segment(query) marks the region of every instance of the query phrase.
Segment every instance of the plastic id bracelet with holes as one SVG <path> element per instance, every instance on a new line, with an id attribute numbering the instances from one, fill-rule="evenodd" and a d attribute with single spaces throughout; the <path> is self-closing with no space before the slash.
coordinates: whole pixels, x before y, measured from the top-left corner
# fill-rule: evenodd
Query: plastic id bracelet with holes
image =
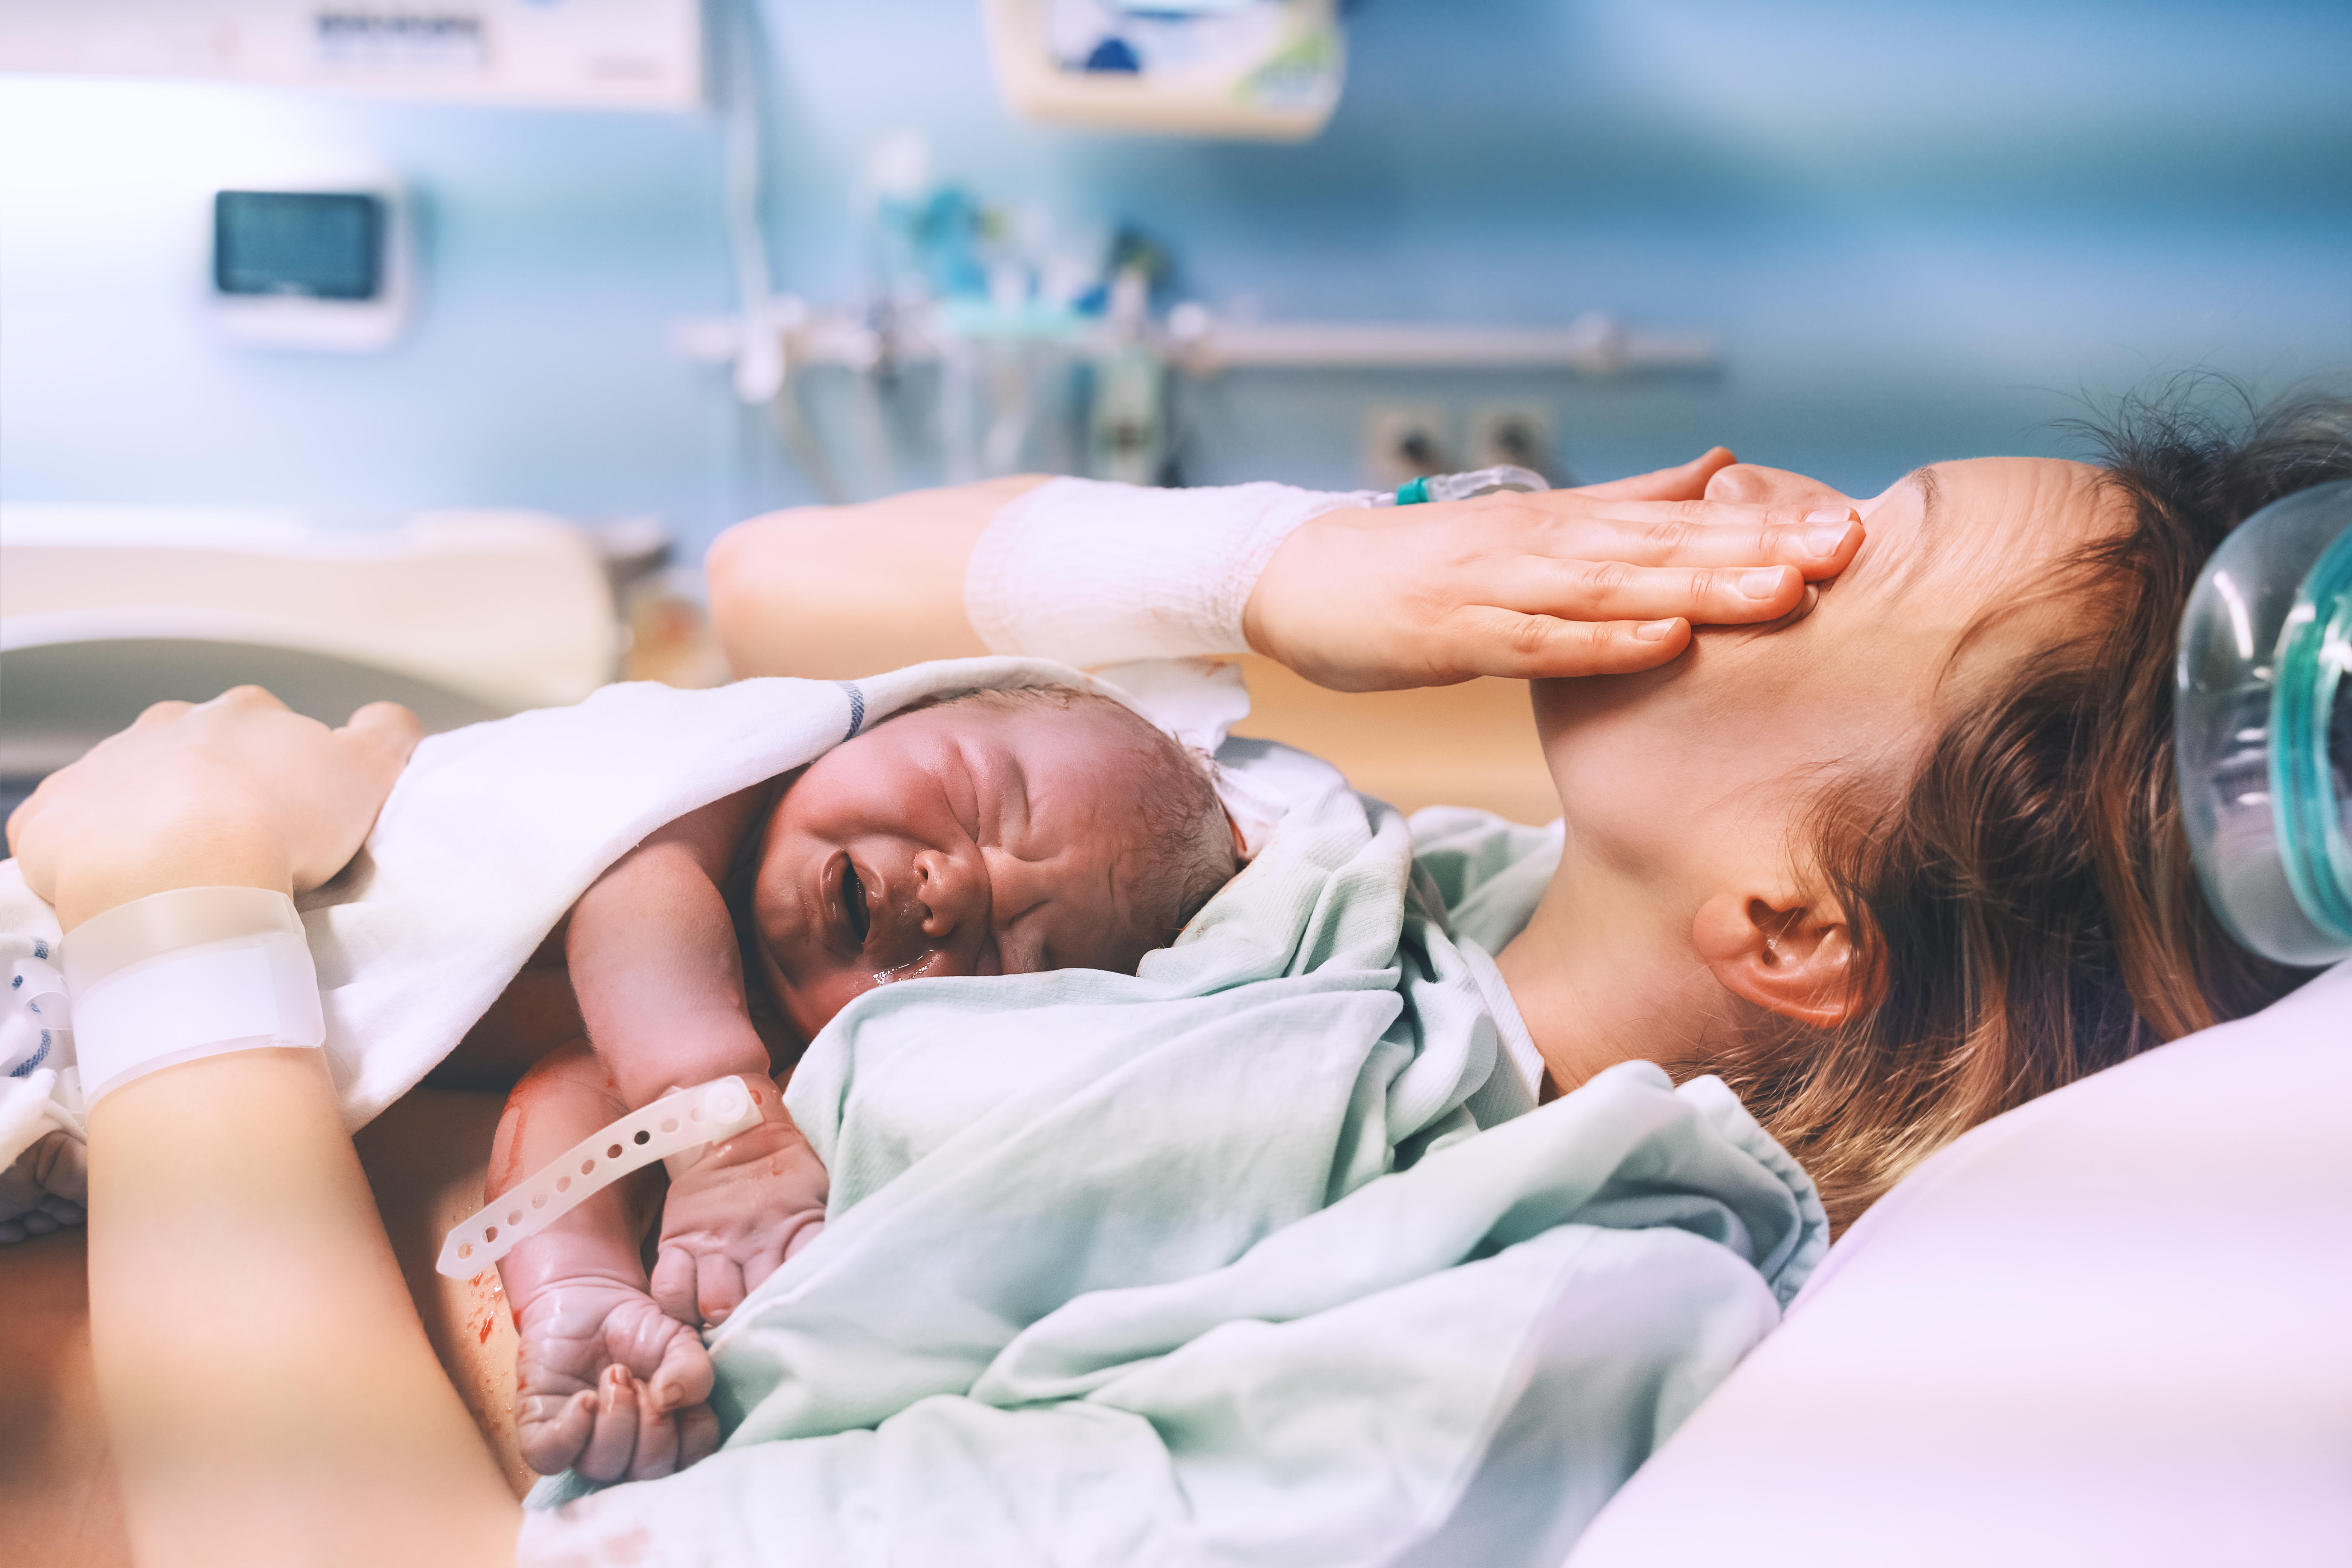
<path id="1" fill-rule="evenodd" d="M 80 1082 L 89 1106 L 122 1084 L 163 1067 L 234 1051 L 275 1047 L 318 1047 L 325 1034 L 315 972 L 300 920 L 289 897 L 273 890 L 241 886 L 170 889 L 115 907 L 79 925 L 60 946 Z"/>
<path id="2" fill-rule="evenodd" d="M 595 1193 L 662 1158 L 742 1131 L 761 1119 L 759 1108 L 742 1079 L 731 1077 L 669 1094 L 602 1129 L 449 1230 L 436 1266 L 442 1275 L 463 1280 L 499 1260 L 519 1241 L 536 1234 Z"/>

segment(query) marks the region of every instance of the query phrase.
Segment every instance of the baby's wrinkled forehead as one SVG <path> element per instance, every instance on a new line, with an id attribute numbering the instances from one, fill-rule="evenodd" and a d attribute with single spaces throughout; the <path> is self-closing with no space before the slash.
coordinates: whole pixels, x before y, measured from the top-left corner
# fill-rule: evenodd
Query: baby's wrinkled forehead
<path id="1" fill-rule="evenodd" d="M 887 819 L 907 798 L 895 793 L 899 784 L 913 790 L 936 778 L 944 762 L 989 788 L 1012 784 L 1038 810 L 1066 816 L 1071 806 L 1111 805 L 1142 792 L 1158 793 L 1184 773 L 1187 765 L 1179 746 L 1141 716 L 1108 697 L 1066 687 L 985 689 L 896 712 L 835 750 L 836 758 L 872 769 L 873 815 Z M 1086 812 L 1106 828 L 1129 814 Z M 1055 787 L 1042 792 L 1037 787 L 1049 775 Z"/>
<path id="2" fill-rule="evenodd" d="M 924 725 L 951 737 L 1013 743 L 1049 744 L 1059 752 L 1086 753 L 1105 759 L 1123 755 L 1154 763 L 1171 742 L 1146 719 L 1112 698 L 1067 687 L 987 689 L 908 710 L 883 722 Z"/>

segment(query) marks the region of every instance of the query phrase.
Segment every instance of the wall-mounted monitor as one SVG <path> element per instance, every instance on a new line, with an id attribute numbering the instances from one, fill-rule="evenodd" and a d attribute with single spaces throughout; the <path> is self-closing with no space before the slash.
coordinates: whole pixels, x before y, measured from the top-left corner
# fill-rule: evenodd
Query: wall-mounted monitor
<path id="1" fill-rule="evenodd" d="M 243 180 L 214 190 L 210 205 L 210 314 L 224 336 L 246 346 L 315 352 L 365 353 L 389 348 L 407 323 L 412 303 L 415 267 L 406 198 L 397 183 L 388 178 L 320 178 Z"/>

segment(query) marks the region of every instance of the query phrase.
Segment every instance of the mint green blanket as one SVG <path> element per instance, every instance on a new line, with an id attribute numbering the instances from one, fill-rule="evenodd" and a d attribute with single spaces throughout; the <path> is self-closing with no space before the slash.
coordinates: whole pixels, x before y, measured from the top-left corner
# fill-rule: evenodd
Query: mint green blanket
<path id="1" fill-rule="evenodd" d="M 864 996 L 819 1037 L 793 1078 L 786 1101 L 834 1175 L 829 1226 L 711 1337 L 725 1447 L 679 1476 L 593 1492 L 566 1477 L 534 1494 L 522 1561 L 709 1563 L 1551 1563 L 1621 1482 L 1766 1332 L 1826 1246 L 1826 1227 L 1809 1180 L 1713 1079 L 1674 1088 L 1656 1068 L 1630 1063 L 1534 1110 L 1523 1030 L 1485 950 L 1448 924 L 1494 942 L 1524 916 L 1553 842 L 1471 813 L 1424 814 L 1420 835 L 1316 761 L 1260 742 L 1233 742 L 1222 755 L 1286 808 L 1270 847 L 1135 977 L 1091 972 L 900 984 Z"/>

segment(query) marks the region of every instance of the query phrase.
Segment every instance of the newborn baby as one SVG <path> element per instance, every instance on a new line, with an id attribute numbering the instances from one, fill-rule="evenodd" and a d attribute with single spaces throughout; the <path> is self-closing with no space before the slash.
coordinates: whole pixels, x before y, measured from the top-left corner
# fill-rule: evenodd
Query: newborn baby
<path id="1" fill-rule="evenodd" d="M 735 1138 L 674 1160 L 649 1278 L 644 1259 L 653 1196 L 643 1183 L 609 1188 L 508 1254 L 499 1266 L 520 1337 L 517 1418 L 523 1456 L 543 1474 L 572 1468 L 593 1479 L 649 1479 L 692 1462 L 716 1446 L 711 1370 L 698 1331 L 719 1321 L 822 1227 L 828 1175 L 783 1111 L 774 1075 L 853 997 L 892 980 L 1087 967 L 1133 973 L 1146 952 L 1167 943 L 1236 868 L 1234 837 L 1205 772 L 1176 742 L 1118 702 L 1064 687 L 979 691 L 908 710 L 791 774 L 700 807 L 654 834 L 607 870 L 571 910 L 563 949 L 585 1034 L 540 1058 L 510 1094 L 492 1154 L 487 1195 L 494 1198 L 610 1121 L 672 1090 L 734 1074 L 748 1079 L 763 1120 Z"/>

